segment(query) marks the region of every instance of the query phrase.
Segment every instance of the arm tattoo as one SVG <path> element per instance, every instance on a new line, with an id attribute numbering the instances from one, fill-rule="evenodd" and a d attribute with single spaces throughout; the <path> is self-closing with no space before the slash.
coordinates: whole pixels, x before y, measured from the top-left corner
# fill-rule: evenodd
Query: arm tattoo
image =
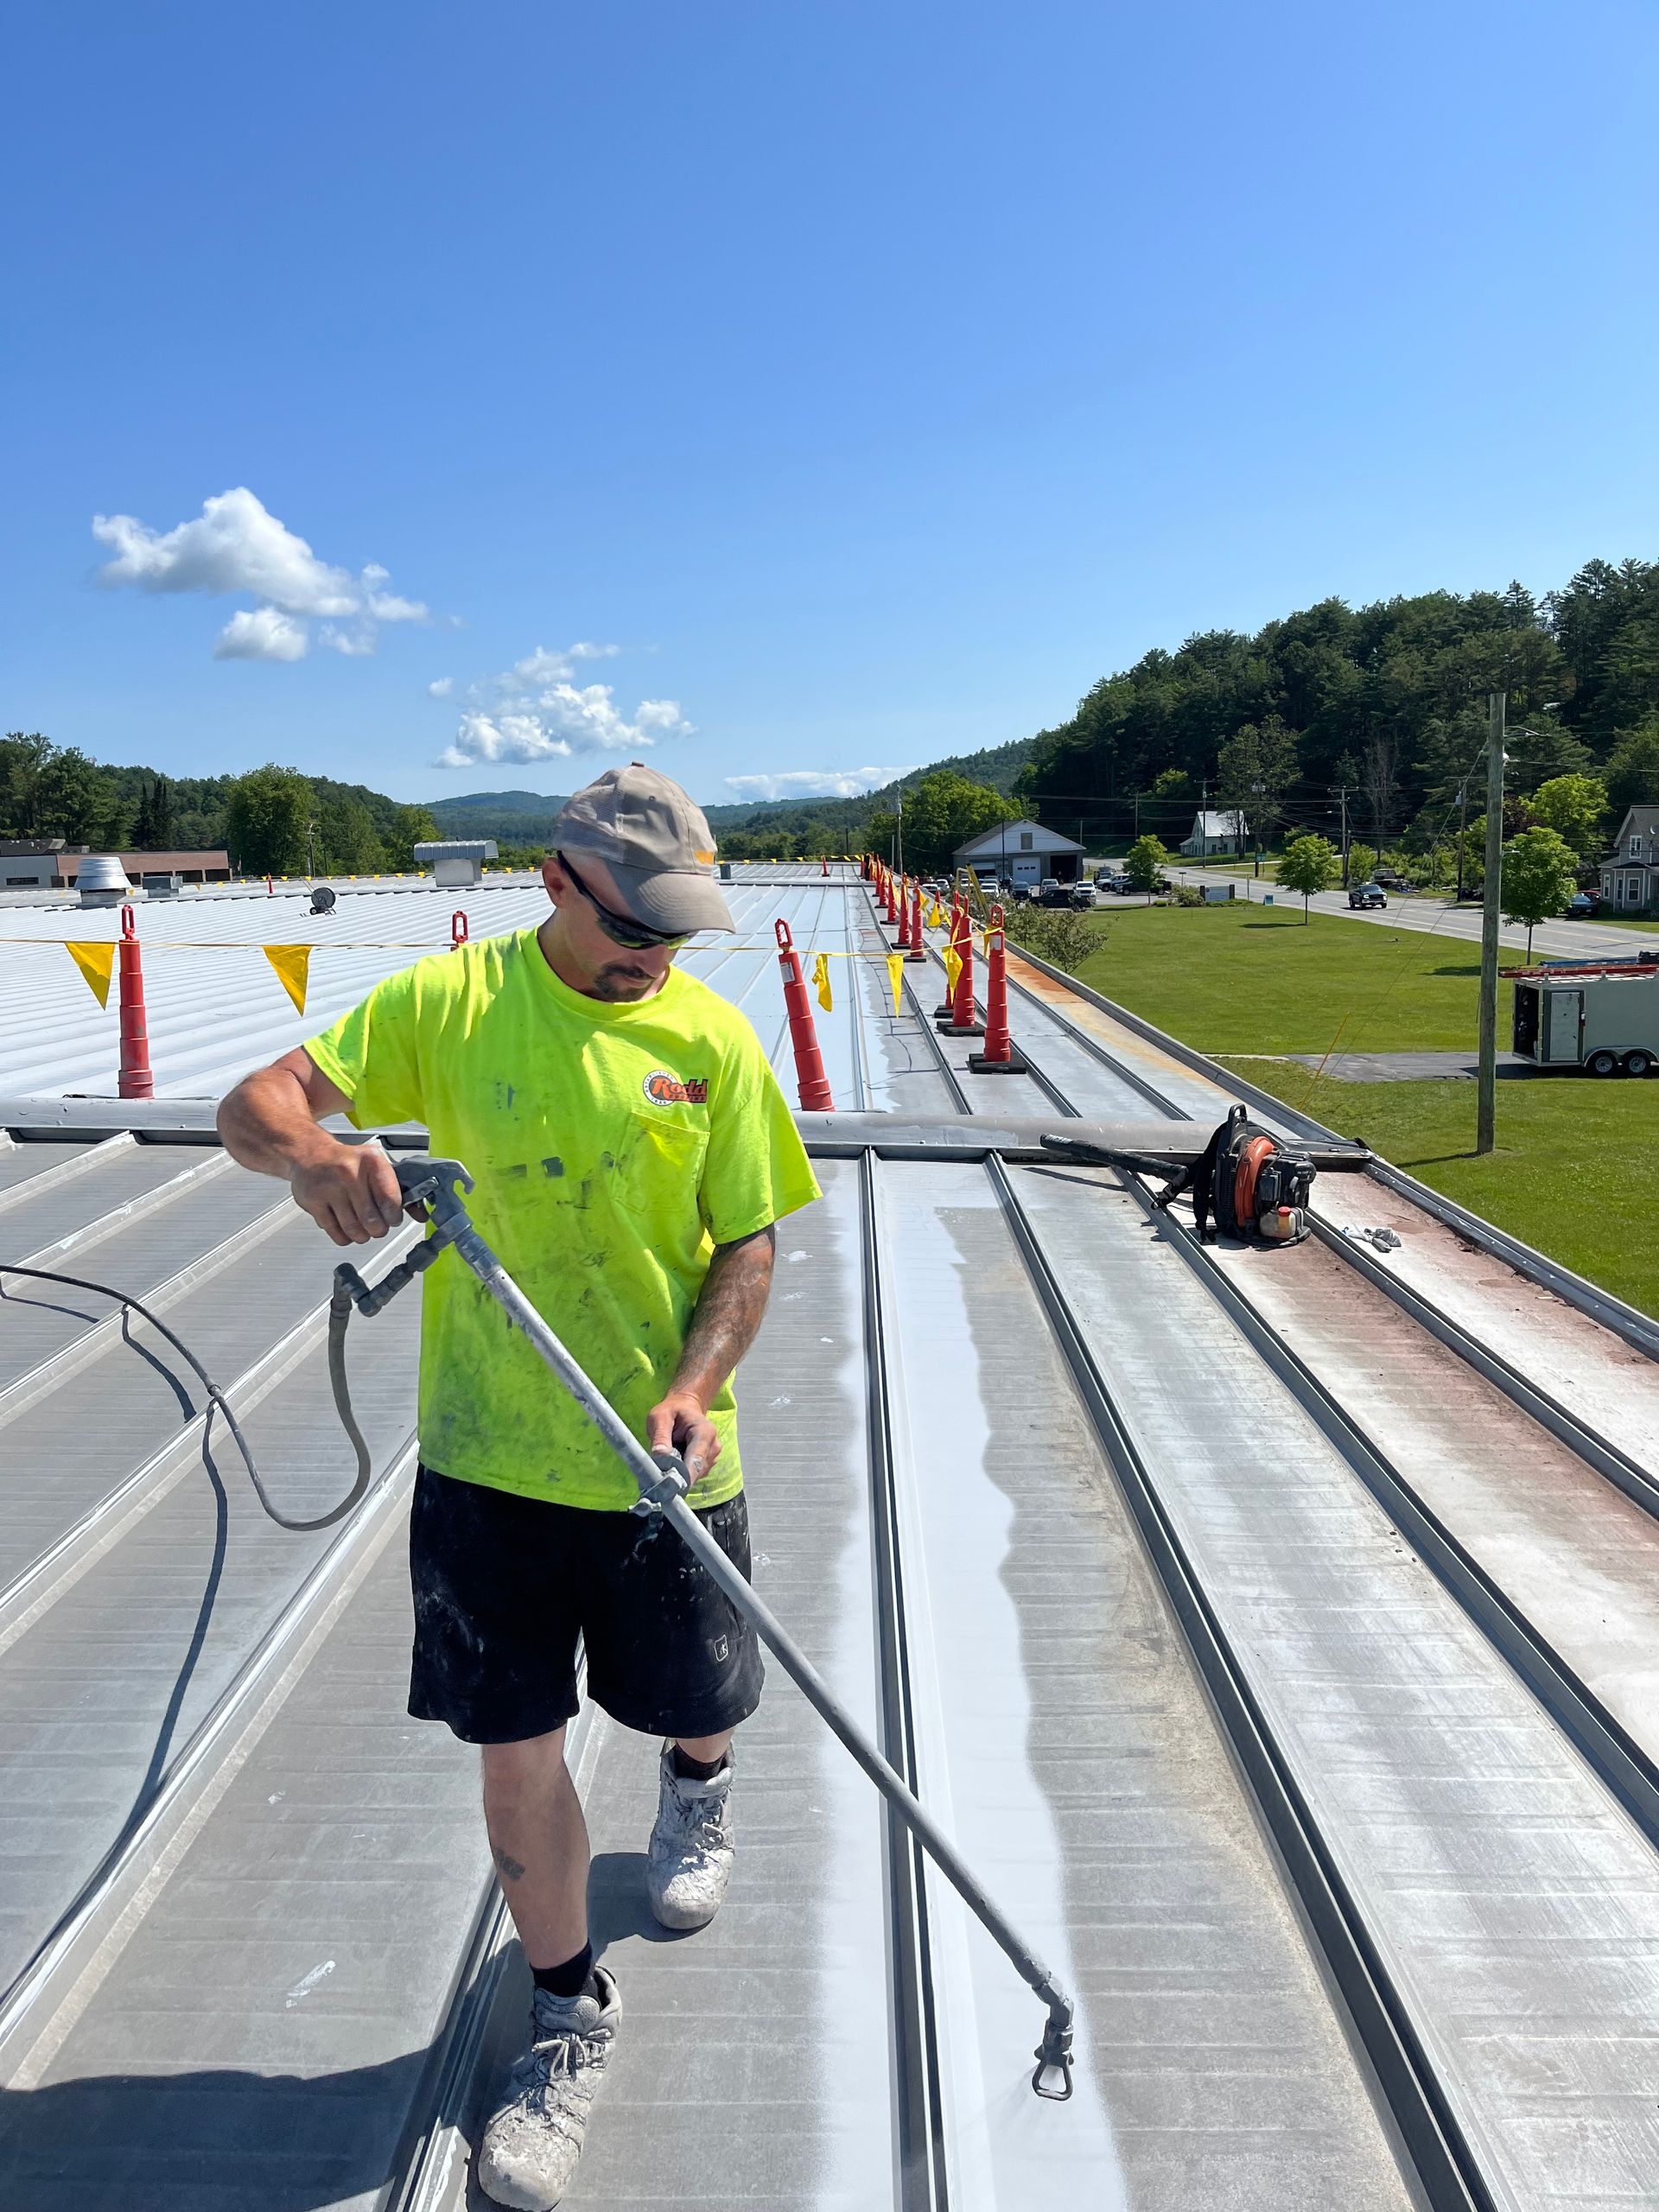
<path id="1" fill-rule="evenodd" d="M 675 1387 L 693 1389 L 707 1404 L 730 1376 L 758 1333 L 768 1300 L 775 1250 L 775 1232 L 769 1227 L 752 1236 L 716 1248 L 700 1293 L 677 1371 Z"/>
<path id="2" fill-rule="evenodd" d="M 516 1882 L 522 1878 L 526 1871 L 524 1866 L 517 1860 L 503 1849 L 497 1847 L 493 1853 L 494 1861 L 499 1870 L 508 1880 Z"/>

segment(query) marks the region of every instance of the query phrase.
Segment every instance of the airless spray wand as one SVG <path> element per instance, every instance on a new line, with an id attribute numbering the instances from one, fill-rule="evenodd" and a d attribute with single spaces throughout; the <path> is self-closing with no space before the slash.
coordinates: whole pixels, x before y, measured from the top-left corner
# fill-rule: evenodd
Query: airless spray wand
<path id="1" fill-rule="evenodd" d="M 350 1300 L 362 1313 L 374 1314 L 448 1247 L 474 1272 L 550 1369 L 588 1419 L 634 1477 L 641 1494 L 633 1512 L 666 1520 L 760 1637 L 1048 2010 L 1031 2086 L 1040 2097 L 1063 2101 L 1071 2094 L 1073 2002 L 987 1893 L 914 1794 L 849 1717 L 818 1672 L 686 1503 L 689 1478 L 681 1458 L 672 1452 L 649 1452 L 632 1435 L 480 1236 L 461 1196 L 474 1187 L 472 1177 L 454 1160 L 407 1156 L 393 1161 L 406 1204 L 424 1205 L 433 1225 L 430 1236 L 371 1288 L 348 1262 L 335 1269 L 336 1300 Z"/>

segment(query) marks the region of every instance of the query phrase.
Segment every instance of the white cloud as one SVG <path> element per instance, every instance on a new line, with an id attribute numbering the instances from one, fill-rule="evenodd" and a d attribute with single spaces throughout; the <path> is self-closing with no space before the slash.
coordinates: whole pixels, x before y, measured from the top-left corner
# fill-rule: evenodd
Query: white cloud
<path id="1" fill-rule="evenodd" d="M 366 564 L 359 576 L 320 560 L 309 544 L 268 512 L 252 491 L 238 486 L 205 500 L 201 515 L 161 533 L 130 515 L 94 516 L 93 537 L 115 554 L 98 572 L 104 585 L 154 593 L 251 594 L 263 604 L 233 617 L 215 644 L 215 657 L 299 659 L 308 649 L 307 618 L 352 626 L 345 630 L 326 626 L 322 640 L 335 650 L 353 656 L 372 652 L 379 623 L 427 620 L 425 605 L 386 591 L 390 573 L 378 564 Z"/>
<path id="2" fill-rule="evenodd" d="M 213 647 L 214 658 L 238 658 L 292 662 L 305 657 L 309 636 L 306 626 L 270 605 L 237 612 L 219 634 Z"/>
<path id="3" fill-rule="evenodd" d="M 617 705 L 613 685 L 572 682 L 581 661 L 614 658 L 620 649 L 614 645 L 582 642 L 558 652 L 539 647 L 504 671 L 470 684 L 466 696 L 474 703 L 462 713 L 454 737 L 436 764 L 454 767 L 485 761 L 526 762 L 605 750 L 640 750 L 664 739 L 690 735 L 695 728 L 675 700 L 649 699 L 639 702 L 631 720 Z M 448 696 L 451 680 L 428 688 L 435 697 Z"/>
<path id="4" fill-rule="evenodd" d="M 728 787 L 742 800 L 776 800 L 823 797 L 854 798 L 881 787 L 913 771 L 912 766 L 869 766 L 845 772 L 804 771 L 734 776 L 724 779 Z"/>
<path id="5" fill-rule="evenodd" d="M 346 627 L 331 623 L 323 624 L 320 632 L 321 640 L 324 645 L 346 657 L 366 657 L 374 654 L 377 635 L 372 621 L 364 620 Z"/>
<path id="6" fill-rule="evenodd" d="M 448 698 L 453 689 L 454 677 L 445 677 L 429 683 L 427 688 L 429 696 L 435 699 Z"/>
<path id="7" fill-rule="evenodd" d="M 463 713 L 454 739 L 436 760 L 439 766 L 459 767 L 479 762 L 499 761 L 526 762 L 569 755 L 572 745 L 550 734 L 537 715 L 504 712 L 493 716 L 476 710 Z"/>

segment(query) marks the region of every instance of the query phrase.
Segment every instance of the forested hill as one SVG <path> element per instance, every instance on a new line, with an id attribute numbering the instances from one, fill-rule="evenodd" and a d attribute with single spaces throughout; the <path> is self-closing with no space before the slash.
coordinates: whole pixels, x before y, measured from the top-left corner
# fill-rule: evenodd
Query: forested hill
<path id="1" fill-rule="evenodd" d="M 1055 826 L 1098 839 L 1150 827 L 1166 838 L 1185 833 L 1201 793 L 1213 804 L 1246 804 L 1284 826 L 1334 823 L 1346 787 L 1351 819 L 1379 844 L 1402 836 L 1431 838 L 1442 828 L 1484 742 L 1487 692 L 1508 690 L 1512 788 L 1524 793 L 1556 774 L 1592 771 L 1605 775 L 1615 816 L 1634 800 L 1659 800 L 1659 563 L 1588 563 L 1562 588 L 1538 601 L 1517 583 L 1503 592 L 1433 592 L 1354 608 L 1334 598 L 1268 623 L 1254 636 L 1222 630 L 1193 635 L 1176 651 L 1152 650 L 1128 671 L 1100 680 L 1066 723 L 1039 734 L 1017 793 Z"/>
<path id="2" fill-rule="evenodd" d="M 1460 786 L 1475 775 L 1485 741 L 1485 694 L 1510 694 L 1509 785 L 1519 804 L 1548 780 L 1592 773 L 1609 831 L 1631 803 L 1659 803 L 1659 562 L 1589 563 L 1560 589 L 1538 600 L 1517 583 L 1501 592 L 1432 592 L 1355 608 L 1332 598 L 1246 633 L 1204 632 L 1096 683 L 1067 722 L 1028 739 L 930 764 L 938 848 L 947 856 L 958 831 L 998 817 L 998 793 L 1099 850 L 1147 829 L 1178 842 L 1200 800 L 1243 811 L 1259 835 L 1338 828 L 1345 792 L 1348 827 L 1376 844 L 1424 853 L 1456 825 Z M 523 791 L 476 793 L 411 807 L 367 787 L 269 766 L 235 778 L 169 779 L 148 767 L 105 766 L 39 733 L 0 737 L 0 836 L 53 836 L 108 849 L 229 843 L 238 865 L 256 871 L 322 868 L 360 873 L 409 865 L 413 844 L 435 834 L 492 836 L 522 853 L 543 848 L 561 798 Z M 736 859 L 853 850 L 867 834 L 885 846 L 898 793 L 893 785 L 853 798 L 747 802 L 708 808 L 723 852 Z M 912 771 L 906 789 L 907 849 L 928 810 Z"/>

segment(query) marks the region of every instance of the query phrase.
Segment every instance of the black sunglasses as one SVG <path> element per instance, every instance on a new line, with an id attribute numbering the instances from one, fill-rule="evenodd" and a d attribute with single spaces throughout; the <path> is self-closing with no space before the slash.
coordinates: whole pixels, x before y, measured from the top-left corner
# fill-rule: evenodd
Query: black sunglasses
<path id="1" fill-rule="evenodd" d="M 641 950 L 662 947 L 672 948 L 683 944 L 692 932 L 662 932 L 606 906 L 582 880 L 563 850 L 554 855 L 581 895 L 593 908 L 601 929 L 608 938 L 625 949 Z"/>

